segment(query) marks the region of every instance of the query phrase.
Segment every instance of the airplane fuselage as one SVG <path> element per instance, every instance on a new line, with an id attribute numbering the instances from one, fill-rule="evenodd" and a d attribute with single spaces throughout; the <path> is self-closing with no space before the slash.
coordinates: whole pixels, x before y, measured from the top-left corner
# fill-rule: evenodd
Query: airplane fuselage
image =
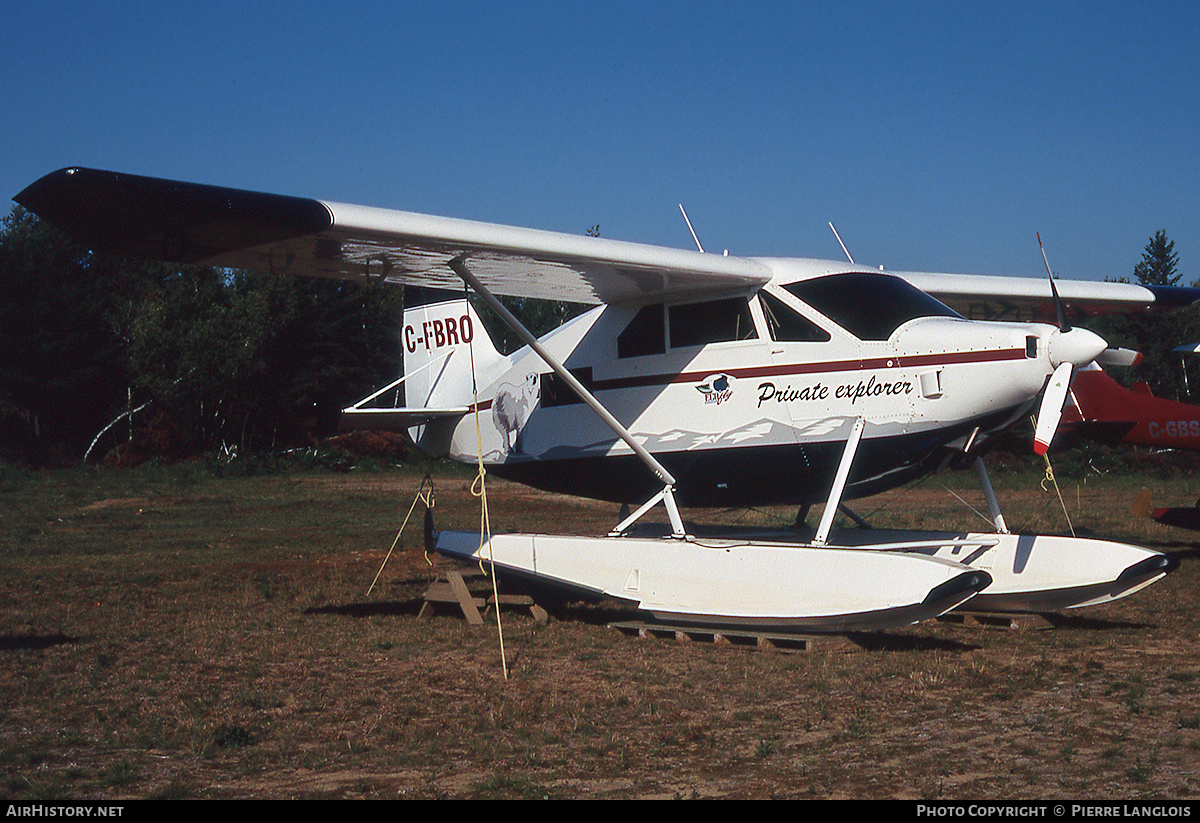
<path id="1" fill-rule="evenodd" d="M 803 504 L 824 500 L 854 420 L 869 421 L 844 496 L 864 496 L 899 485 L 936 468 L 952 444 L 982 439 L 1029 409 L 1051 370 L 1047 354 L 1051 325 L 969 322 L 892 277 L 855 271 L 826 279 L 819 293 L 784 278 L 759 290 L 699 300 L 601 306 L 575 318 L 540 341 L 677 479 L 676 494 L 682 506 Z M 492 473 L 540 488 L 620 502 L 640 502 L 660 484 L 622 441 L 532 352 L 525 348 L 506 359 L 481 396 L 479 435 L 473 414 L 416 430 L 417 444 L 469 463 L 481 455 Z M 403 334 L 423 338 L 430 334 L 414 327 Z M 823 303 L 824 315 L 801 297 Z"/>

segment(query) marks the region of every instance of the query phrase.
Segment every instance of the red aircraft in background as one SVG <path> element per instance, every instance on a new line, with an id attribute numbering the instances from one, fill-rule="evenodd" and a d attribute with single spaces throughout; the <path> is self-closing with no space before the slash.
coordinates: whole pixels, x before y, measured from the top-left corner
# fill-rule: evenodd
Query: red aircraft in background
<path id="1" fill-rule="evenodd" d="M 1106 442 L 1120 442 L 1137 445 L 1194 450 L 1200 450 L 1200 406 L 1154 396 L 1147 383 L 1135 383 L 1130 389 L 1123 386 L 1096 365 L 1078 369 L 1072 379 L 1068 402 L 1061 420 L 1062 430 Z"/>
<path id="2" fill-rule="evenodd" d="M 1067 403 L 1061 419 L 1060 430 L 1064 440 L 1091 439 L 1104 442 L 1200 451 L 1200 406 L 1154 396 L 1147 383 L 1135 383 L 1130 389 L 1122 385 L 1094 364 L 1076 371 L 1072 379 Z M 1200 501 L 1192 507 L 1153 507 L 1148 489 L 1143 489 L 1130 508 L 1135 516 L 1150 517 L 1167 525 L 1200 530 Z M 1176 352 L 1196 352 L 1197 346 L 1177 347 Z M 1129 362 L 1134 365 L 1141 359 L 1138 355 Z"/>

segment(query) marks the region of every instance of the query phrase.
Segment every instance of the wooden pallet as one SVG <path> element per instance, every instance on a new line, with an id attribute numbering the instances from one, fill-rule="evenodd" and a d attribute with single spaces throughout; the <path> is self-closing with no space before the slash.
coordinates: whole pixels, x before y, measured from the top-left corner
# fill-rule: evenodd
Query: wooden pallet
<path id="1" fill-rule="evenodd" d="M 848 637 L 840 635 L 797 635 L 756 631 L 649 623 L 632 621 L 609 624 L 609 628 L 644 639 L 661 638 L 673 639 L 680 644 L 699 643 L 774 651 L 795 652 L 836 652 L 854 651 L 862 648 Z"/>
<path id="2" fill-rule="evenodd" d="M 499 594 L 498 598 L 493 594 L 489 579 L 480 571 L 449 570 L 439 574 L 424 594 L 424 602 L 417 616 L 417 620 L 427 620 L 433 617 L 438 609 L 438 604 L 455 606 L 471 625 L 483 625 L 485 614 L 491 609 L 499 607 L 526 607 L 534 619 L 540 622 L 548 622 L 548 613 L 528 595 Z"/>

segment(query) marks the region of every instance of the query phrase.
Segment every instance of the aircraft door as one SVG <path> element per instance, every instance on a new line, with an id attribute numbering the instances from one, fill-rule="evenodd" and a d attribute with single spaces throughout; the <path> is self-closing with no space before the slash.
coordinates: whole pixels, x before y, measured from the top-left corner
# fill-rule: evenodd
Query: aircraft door
<path id="1" fill-rule="evenodd" d="M 772 407 L 777 421 L 791 426 L 794 441 L 827 439 L 827 435 L 847 421 L 836 413 L 835 381 L 829 380 L 831 373 L 822 366 L 851 355 L 839 339 L 835 338 L 815 321 L 805 316 L 770 292 L 764 290 L 759 293 L 758 304 L 769 341 L 773 372 L 760 381 L 757 387 L 760 412 Z"/>

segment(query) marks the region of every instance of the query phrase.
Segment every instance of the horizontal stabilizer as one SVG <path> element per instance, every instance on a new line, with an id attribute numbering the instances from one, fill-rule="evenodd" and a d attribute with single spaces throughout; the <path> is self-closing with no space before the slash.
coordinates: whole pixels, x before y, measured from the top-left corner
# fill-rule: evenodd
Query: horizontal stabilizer
<path id="1" fill-rule="evenodd" d="M 348 408 L 343 410 L 339 423 L 339 431 L 378 430 L 400 430 L 422 425 L 438 419 L 458 418 L 470 412 L 470 407 L 462 407 L 440 409 L 418 408 Z"/>

